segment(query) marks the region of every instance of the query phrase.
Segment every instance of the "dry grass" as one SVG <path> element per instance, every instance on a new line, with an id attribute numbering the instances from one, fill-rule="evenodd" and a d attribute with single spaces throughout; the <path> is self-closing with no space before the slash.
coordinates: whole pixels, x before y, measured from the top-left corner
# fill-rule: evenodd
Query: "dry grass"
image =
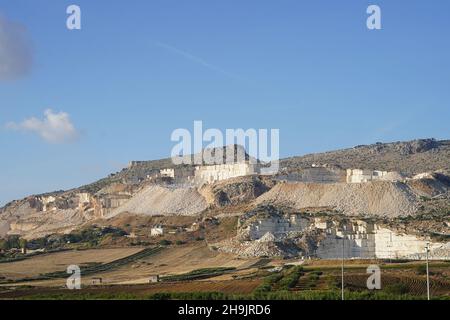
<path id="1" fill-rule="evenodd" d="M 105 263 L 126 257 L 138 252 L 143 249 L 141 248 L 135 247 L 131 248 L 92 249 L 92 250 L 67 251 L 40 255 L 21 261 L 0 264 L 0 276 L 5 277 L 8 279 L 19 279 L 59 271 L 64 271 L 70 265 L 75 265 L 82 266 L 91 263 Z"/>
<path id="2" fill-rule="evenodd" d="M 148 283 L 149 276 L 157 274 L 162 276 L 169 275 L 183 274 L 198 269 L 206 268 L 231 267 L 239 269 L 246 269 L 259 259 L 238 259 L 234 255 L 218 252 L 209 248 L 203 243 L 198 243 L 194 245 L 178 246 L 171 247 L 146 258 L 140 259 L 131 263 L 113 270 L 90 275 L 82 279 L 83 285 L 90 285 L 90 279 L 94 277 L 101 277 L 104 284 L 143 284 Z M 124 248 L 122 249 L 105 249 L 65 252 L 41 256 L 18 262 L 4 264 L 0 264 L 0 274 L 10 279 L 18 279 L 58 271 L 63 271 L 69 264 L 76 264 L 81 266 L 88 263 L 98 262 L 105 263 L 125 257 L 138 252 L 142 248 Z M 66 279 L 51 279 L 47 280 L 17 283 L 22 286 L 26 285 L 50 287 L 57 287 L 64 286 Z M 231 278 L 224 278 L 225 281 Z"/>
<path id="3" fill-rule="evenodd" d="M 66 294 L 69 299 L 71 294 L 91 294 L 96 295 L 107 294 L 111 295 L 118 294 L 130 294 L 144 297 L 152 294 L 164 292 L 167 293 L 203 292 L 220 292 L 228 294 L 249 294 L 262 282 L 259 280 L 230 280 L 228 281 L 199 281 L 189 282 L 167 283 L 161 283 L 129 286 L 129 285 L 102 286 L 85 288 L 81 290 L 76 290 L 72 291 L 61 288 L 23 288 L 19 290 L 5 291 L 0 290 L 0 299 L 11 299 L 25 297 L 35 295 L 51 295 Z"/>
<path id="4" fill-rule="evenodd" d="M 114 284 L 133 284 L 146 283 L 150 275 L 158 274 L 163 276 L 181 274 L 187 273 L 197 269 L 223 267 L 233 267 L 239 269 L 247 268 L 259 259 L 238 259 L 233 255 L 219 252 L 212 250 L 203 244 L 174 247 L 169 248 L 147 258 L 137 261 L 134 263 L 109 272 L 102 273 L 103 283 Z"/>

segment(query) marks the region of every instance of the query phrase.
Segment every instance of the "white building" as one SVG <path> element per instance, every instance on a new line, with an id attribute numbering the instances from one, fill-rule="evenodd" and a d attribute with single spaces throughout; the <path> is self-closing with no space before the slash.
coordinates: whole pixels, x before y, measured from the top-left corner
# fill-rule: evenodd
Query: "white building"
<path id="1" fill-rule="evenodd" d="M 162 177 L 175 178 L 175 169 L 161 169 L 160 172 L 160 176 Z"/>
<path id="2" fill-rule="evenodd" d="M 162 226 L 158 225 L 159 226 L 155 226 L 151 228 L 151 236 L 160 236 L 164 235 L 164 230 Z"/>

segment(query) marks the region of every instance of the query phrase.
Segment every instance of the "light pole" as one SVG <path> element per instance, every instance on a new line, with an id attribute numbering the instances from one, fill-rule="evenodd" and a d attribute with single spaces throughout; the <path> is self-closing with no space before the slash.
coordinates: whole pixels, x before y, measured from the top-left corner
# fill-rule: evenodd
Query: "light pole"
<path id="1" fill-rule="evenodd" d="M 430 287 L 429 270 L 429 261 L 428 257 L 429 251 L 429 243 L 427 243 L 425 248 L 426 252 L 426 268 L 427 286 L 427 299 L 430 300 Z"/>
<path id="2" fill-rule="evenodd" d="M 347 226 L 343 225 L 342 234 L 342 257 L 341 276 L 341 284 L 342 298 L 343 302 L 345 300 L 344 289 L 344 273 L 345 247 L 345 233 L 346 227 Z"/>

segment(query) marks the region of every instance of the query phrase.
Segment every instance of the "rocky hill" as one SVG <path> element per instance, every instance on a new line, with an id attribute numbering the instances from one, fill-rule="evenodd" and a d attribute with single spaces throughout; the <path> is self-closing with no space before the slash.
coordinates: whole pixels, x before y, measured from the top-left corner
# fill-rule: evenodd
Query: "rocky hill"
<path id="1" fill-rule="evenodd" d="M 450 171 L 450 141 L 438 141 L 430 139 L 365 146 L 281 160 L 283 171 L 294 172 L 317 165 L 345 168 L 356 168 L 400 171 L 410 176 L 409 180 L 375 181 L 351 184 L 342 181 L 330 183 L 312 183 L 297 181 L 285 182 L 280 177 L 251 175 L 229 179 L 202 186 L 177 184 L 169 181 L 149 179 L 149 175 L 174 166 L 171 159 L 132 162 L 128 167 L 97 182 L 71 190 L 30 196 L 22 200 L 14 201 L 0 209 L 0 236 L 16 234 L 29 238 L 40 237 L 48 234 L 69 232 L 95 220 L 105 220 L 128 213 L 144 216 L 196 216 L 204 214 L 225 214 L 229 212 L 245 213 L 259 206 L 287 207 L 296 211 L 305 211 L 313 209 L 323 212 L 343 214 L 349 216 L 366 216 L 381 219 L 396 219 L 400 217 L 439 217 L 440 221 L 448 218 L 450 177 L 445 173 Z M 418 177 L 411 176 L 420 173 Z"/>
<path id="2" fill-rule="evenodd" d="M 356 146 L 352 148 L 281 159 L 281 167 L 289 172 L 294 172 L 310 167 L 314 164 L 322 164 L 344 168 L 354 168 L 402 172 L 409 175 L 440 170 L 450 174 L 450 140 L 420 139 L 412 141 L 385 143 L 380 143 Z M 123 181 L 136 182 L 157 171 L 162 168 L 171 168 L 176 167 L 170 158 L 157 160 L 132 162 L 128 167 L 119 172 L 112 174 L 108 177 L 80 188 L 81 191 L 96 192 L 109 184 Z M 234 146 L 236 154 L 242 147 Z M 248 153 L 244 156 L 249 159 Z"/>
<path id="3" fill-rule="evenodd" d="M 405 142 L 379 143 L 368 145 L 362 145 L 347 149 L 287 158 L 281 161 L 281 166 L 292 172 L 301 169 L 311 167 L 312 164 L 323 164 L 345 168 L 355 168 L 390 171 L 396 171 L 411 175 L 429 171 L 443 170 L 448 173 L 450 172 L 450 140 L 421 139 Z"/>

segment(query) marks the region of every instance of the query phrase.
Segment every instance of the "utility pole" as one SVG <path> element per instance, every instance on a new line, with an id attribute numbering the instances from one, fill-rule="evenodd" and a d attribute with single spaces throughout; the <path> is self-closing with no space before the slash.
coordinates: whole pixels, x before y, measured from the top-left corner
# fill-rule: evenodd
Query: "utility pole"
<path id="1" fill-rule="evenodd" d="M 344 269 L 345 251 L 345 231 L 346 227 L 347 226 L 343 225 L 342 234 L 342 260 L 341 275 L 342 301 L 346 300 L 345 299 L 344 290 Z"/>
<path id="2" fill-rule="evenodd" d="M 390 240 L 388 244 L 387 243 L 387 247 L 389 247 L 389 262 L 392 263 L 392 245 L 393 247 L 392 240 L 392 232 L 390 232 Z"/>
<path id="3" fill-rule="evenodd" d="M 427 299 L 430 300 L 430 287 L 429 270 L 429 261 L 428 257 L 429 251 L 429 243 L 427 243 L 425 248 L 426 252 L 426 268 L 427 286 Z"/>

